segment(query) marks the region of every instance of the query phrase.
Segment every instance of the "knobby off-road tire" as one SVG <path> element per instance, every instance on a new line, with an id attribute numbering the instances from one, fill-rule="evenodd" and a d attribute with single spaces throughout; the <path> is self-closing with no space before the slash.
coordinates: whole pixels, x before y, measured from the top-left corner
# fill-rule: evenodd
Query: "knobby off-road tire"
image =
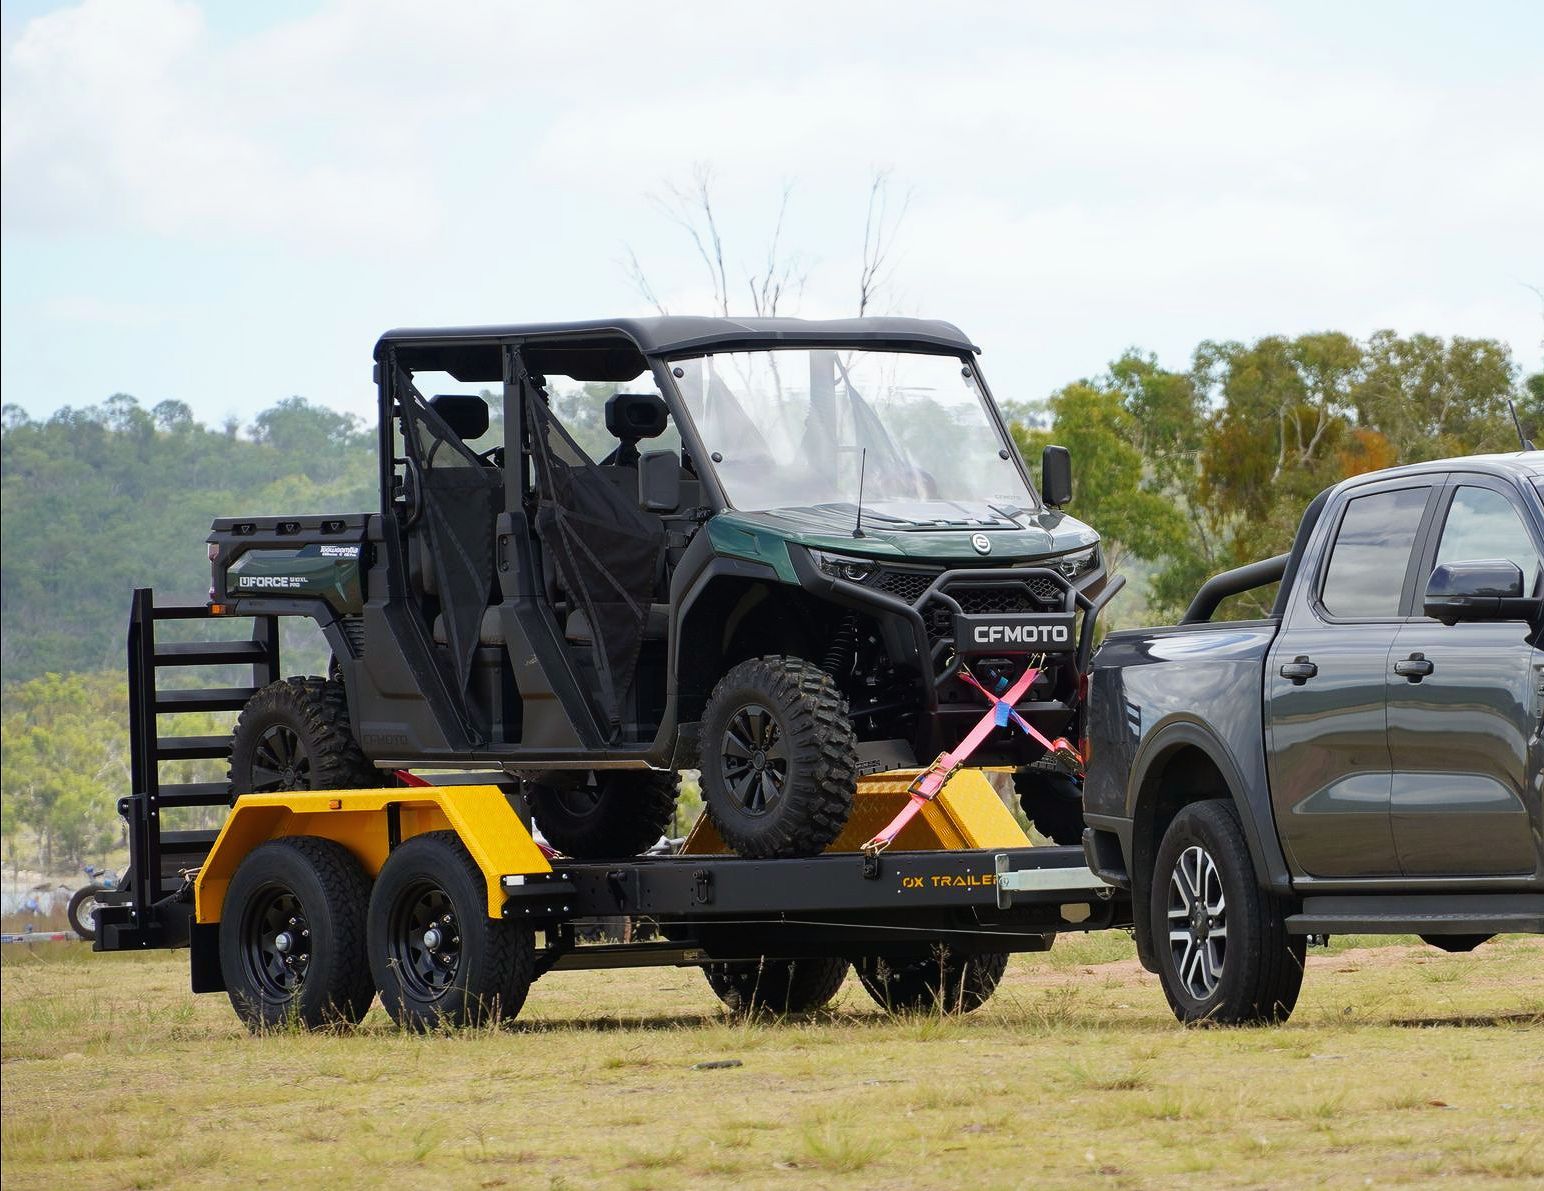
<path id="1" fill-rule="evenodd" d="M 678 796 L 679 774 L 672 772 L 615 770 L 568 776 L 556 774 L 543 781 L 531 783 L 525 788 L 536 824 L 551 845 L 571 857 L 583 859 L 636 856 L 654 845 L 670 826 Z"/>
<path id="2" fill-rule="evenodd" d="M 1286 931 L 1287 902 L 1259 887 L 1237 811 L 1229 801 L 1209 800 L 1184 806 L 1166 831 L 1155 858 L 1149 915 L 1159 974 L 1167 999 L 1180 1021 L 1247 1024 L 1284 1022 L 1295 1005 L 1303 979 L 1306 936 L 1291 936 Z"/>
<path id="3" fill-rule="evenodd" d="M 1016 770 L 1012 778 L 1022 809 L 1038 832 L 1060 846 L 1081 844 L 1085 825 L 1083 816 L 1082 789 L 1076 779 L 1060 770 L 1032 766 Z"/>
<path id="4" fill-rule="evenodd" d="M 360 1021 L 374 996 L 365 950 L 365 915 L 370 883 L 356 859 L 337 842 L 309 837 L 287 837 L 265 843 L 247 855 L 235 872 L 224 899 L 219 938 L 221 968 L 231 1003 L 253 1032 L 295 1024 L 311 1030 Z"/>
<path id="5" fill-rule="evenodd" d="M 702 968 L 708 984 L 728 1009 L 737 1014 L 767 1013 L 779 1016 L 812 1013 L 826 1006 L 839 992 L 851 965 L 847 959 L 821 957 L 815 958 L 732 961 L 708 964 Z"/>
<path id="6" fill-rule="evenodd" d="M 968 1013 L 980 1008 L 994 993 L 1006 969 L 1009 954 L 1001 952 L 962 954 L 946 946 L 938 946 L 928 954 L 907 958 L 864 956 L 856 964 L 860 982 L 876 1004 L 890 1012 L 898 1013 L 936 1010 L 945 1013 Z"/>
<path id="7" fill-rule="evenodd" d="M 367 918 L 369 967 L 383 1004 L 400 1027 L 416 1030 L 509 1023 L 519 1013 L 534 977 L 534 939 L 529 925 L 489 919 L 485 877 L 453 830 L 417 835 L 398 846 L 386 860 L 370 897 Z"/>
<path id="8" fill-rule="evenodd" d="M 817 855 L 838 837 L 851 811 L 857 780 L 857 747 L 846 700 L 830 676 L 814 664 L 795 657 L 776 656 L 753 659 L 737 664 L 717 683 L 704 712 L 701 736 L 701 781 L 707 810 L 727 845 L 740 855 L 767 858 Z"/>
<path id="9" fill-rule="evenodd" d="M 67 906 L 67 918 L 72 928 L 79 937 L 86 941 L 94 941 L 96 934 L 93 913 L 98 904 L 98 896 L 102 889 L 95 886 L 86 886 L 74 891 Z"/>
<path id="10" fill-rule="evenodd" d="M 247 701 L 234 728 L 228 776 L 232 795 L 283 790 L 371 788 L 384 784 L 382 776 L 366 759 L 352 733 L 343 683 L 316 677 L 292 677 L 262 687 Z"/>

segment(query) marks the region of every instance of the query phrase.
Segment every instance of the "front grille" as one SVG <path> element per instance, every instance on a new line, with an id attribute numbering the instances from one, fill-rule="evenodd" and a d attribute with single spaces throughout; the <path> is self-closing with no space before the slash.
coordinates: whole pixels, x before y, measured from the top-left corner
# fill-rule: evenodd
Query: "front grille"
<path id="1" fill-rule="evenodd" d="M 1064 607 L 1065 594 L 1061 585 L 1051 578 L 1038 576 L 1027 580 L 1028 593 L 1023 582 L 1001 587 L 974 587 L 962 583 L 950 587 L 949 595 L 958 602 L 963 612 L 974 615 L 1033 613 L 1059 610 Z M 865 585 L 909 603 L 915 603 L 942 572 L 936 569 L 905 569 L 881 566 Z M 948 638 L 953 630 L 953 612 L 946 604 L 929 602 L 931 606 L 921 609 L 930 640 L 935 643 Z"/>

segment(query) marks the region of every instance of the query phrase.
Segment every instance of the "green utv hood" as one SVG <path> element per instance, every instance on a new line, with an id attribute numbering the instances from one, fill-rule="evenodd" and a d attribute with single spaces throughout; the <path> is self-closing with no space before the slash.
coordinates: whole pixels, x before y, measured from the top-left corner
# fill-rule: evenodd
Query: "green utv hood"
<path id="1" fill-rule="evenodd" d="M 713 518 L 706 526 L 717 553 L 771 564 L 785 582 L 797 582 L 788 555 L 787 544 L 858 557 L 916 565 L 1013 565 L 1084 548 L 1100 541 L 1096 532 L 1081 522 L 1056 510 L 1028 511 L 1009 517 L 984 505 L 949 502 L 930 502 L 909 507 L 909 524 L 886 522 L 865 511 L 862 538 L 853 537 L 854 519 L 850 511 L 806 508 L 761 512 L 726 511 Z M 992 547 L 986 554 L 978 550 L 972 540 L 982 534 Z M 925 514 L 937 513 L 930 524 Z"/>

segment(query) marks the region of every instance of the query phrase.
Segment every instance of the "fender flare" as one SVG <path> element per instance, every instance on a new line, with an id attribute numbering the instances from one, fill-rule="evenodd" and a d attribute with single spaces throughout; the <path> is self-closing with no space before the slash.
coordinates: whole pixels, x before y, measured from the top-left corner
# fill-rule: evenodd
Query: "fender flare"
<path id="1" fill-rule="evenodd" d="M 1205 721 L 1186 715 L 1165 719 L 1145 737 L 1132 763 L 1126 790 L 1126 813 L 1135 822 L 1139 800 L 1151 774 L 1176 748 L 1189 746 L 1198 749 L 1218 769 L 1237 810 L 1260 888 L 1283 895 L 1291 892 L 1290 874 L 1275 826 L 1268 788 L 1252 789 L 1232 751 Z M 1155 852 L 1159 841 L 1151 840 L 1150 845 Z M 1263 782 L 1264 768 L 1262 756 L 1261 772 Z"/>

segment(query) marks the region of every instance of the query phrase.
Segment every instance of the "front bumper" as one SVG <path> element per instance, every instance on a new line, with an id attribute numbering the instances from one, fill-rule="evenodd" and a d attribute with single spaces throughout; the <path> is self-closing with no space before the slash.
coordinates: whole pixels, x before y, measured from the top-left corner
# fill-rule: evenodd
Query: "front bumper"
<path id="1" fill-rule="evenodd" d="M 991 656 L 1014 660 L 1043 654 L 1063 666 L 1071 662 L 1072 681 L 1058 683 L 1059 691 L 1046 691 L 1038 683 L 1014 709 L 1046 736 L 1063 735 L 1076 724 L 1078 677 L 1087 671 L 1098 614 L 1124 586 L 1124 577 L 1107 578 L 1102 570 L 1086 578 L 1081 587 L 1051 566 L 965 567 L 944 570 L 909 600 L 869 585 L 823 574 L 804 551 L 790 551 L 801 585 L 831 601 L 867 613 L 888 624 L 893 664 L 915 675 L 920 717 L 912 741 L 920 759 L 956 746 L 988 709 L 982 697 L 958 679 L 968 651 L 958 647 L 953 635 L 959 625 L 993 617 L 1033 619 L 1030 613 L 981 611 L 980 593 L 1022 591 L 1021 607 L 1082 617 L 1074 635 L 1063 643 L 1025 645 L 1007 641 L 991 646 Z M 1031 737 L 1007 727 L 991 735 L 972 758 L 979 765 L 1020 765 L 1035 760 L 1044 751 Z"/>

